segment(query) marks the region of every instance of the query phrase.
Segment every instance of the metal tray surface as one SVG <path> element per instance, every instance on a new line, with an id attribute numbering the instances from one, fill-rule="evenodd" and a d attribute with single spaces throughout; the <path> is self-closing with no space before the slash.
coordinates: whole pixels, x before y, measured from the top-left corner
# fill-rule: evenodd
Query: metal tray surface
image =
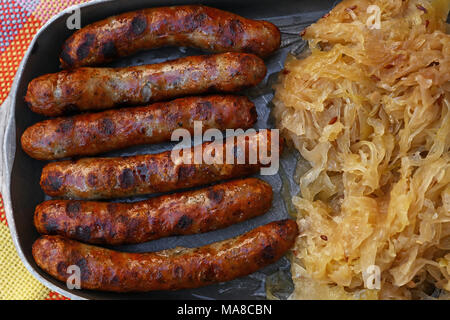
<path id="1" fill-rule="evenodd" d="M 8 224 L 18 253 L 26 267 L 38 280 L 51 289 L 73 299 L 266 299 L 265 284 L 266 276 L 276 273 L 290 280 L 289 262 L 287 257 L 251 275 L 228 282 L 195 289 L 163 292 L 135 293 L 122 294 L 83 290 L 69 290 L 64 283 L 55 280 L 39 268 L 34 261 L 31 252 L 32 245 L 39 235 L 33 225 L 33 216 L 35 205 L 47 199 L 39 185 L 40 173 L 45 162 L 35 160 L 26 155 L 20 147 L 20 137 L 27 127 L 45 118 L 30 111 L 23 98 L 30 80 L 43 74 L 59 71 L 59 55 L 62 44 L 73 32 L 66 27 L 66 20 L 73 12 L 74 7 L 70 7 L 55 16 L 46 23 L 36 35 L 22 61 L 17 73 L 9 96 L 0 109 L 0 141 L 2 141 L 2 155 L 0 163 L 0 180 L 2 184 L 2 192 Z M 265 61 L 269 72 L 261 84 L 243 92 L 257 105 L 258 121 L 255 128 L 270 128 L 274 126 L 270 115 L 271 107 L 270 102 L 273 96 L 272 86 L 283 66 L 284 60 L 289 52 L 297 53 L 301 52 L 305 44 L 298 35 L 300 31 L 318 19 L 333 7 L 334 1 L 319 0 L 313 1 L 289 0 L 252 0 L 242 1 L 226 0 L 204 1 L 130 0 L 126 1 L 114 0 L 96 0 L 75 7 L 80 8 L 82 26 L 118 13 L 149 7 L 195 3 L 202 3 L 239 14 L 248 18 L 269 20 L 277 25 L 282 32 L 282 49 Z M 272 185 L 274 192 L 273 208 L 263 216 L 220 230 L 199 235 L 172 237 L 136 245 L 121 246 L 117 249 L 132 252 L 144 252 L 161 250 L 177 246 L 194 247 L 203 245 L 236 236 L 268 222 L 288 217 L 289 196 L 298 193 L 298 187 L 291 179 L 296 165 L 297 155 L 291 151 L 285 151 L 281 159 L 279 175 L 273 176 L 260 177 Z M 202 51 L 186 48 L 164 48 L 143 52 L 114 62 L 109 66 L 124 66 L 155 63 L 184 56 L 202 54 Z M 171 143 L 136 147 L 106 154 L 107 156 L 128 155 L 159 152 L 171 148 Z M 288 298 L 289 286 L 283 292 L 279 292 L 279 298 Z M 125 199 L 125 201 L 136 201 L 145 197 Z"/>

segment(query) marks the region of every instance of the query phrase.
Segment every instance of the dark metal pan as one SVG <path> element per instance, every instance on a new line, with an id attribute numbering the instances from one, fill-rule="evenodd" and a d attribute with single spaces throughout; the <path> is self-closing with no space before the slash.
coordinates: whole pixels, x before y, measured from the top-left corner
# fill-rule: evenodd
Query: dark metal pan
<path id="1" fill-rule="evenodd" d="M 73 11 L 73 6 L 63 11 L 48 21 L 35 36 L 19 68 L 9 96 L 0 109 L 0 140 L 3 141 L 0 178 L 7 219 L 18 254 L 29 271 L 47 287 L 73 299 L 265 299 L 265 276 L 280 272 L 289 279 L 289 261 L 285 258 L 270 266 L 249 276 L 228 282 L 196 289 L 167 292 L 152 292 L 141 294 L 122 294 L 80 290 L 69 290 L 64 283 L 55 280 L 40 269 L 33 260 L 31 252 L 31 245 L 39 236 L 32 223 L 32 219 L 35 206 L 46 199 L 39 186 L 39 177 L 44 163 L 28 157 L 20 147 L 20 137 L 26 128 L 34 123 L 43 119 L 29 110 L 23 98 L 30 80 L 45 73 L 55 72 L 59 70 L 58 56 L 63 42 L 73 32 L 66 27 L 66 21 Z M 262 84 L 244 92 L 248 96 L 256 103 L 258 115 L 257 129 L 274 127 L 270 115 L 270 102 L 273 96 L 271 87 L 283 65 L 285 57 L 289 51 L 300 52 L 304 45 L 298 35 L 305 27 L 318 19 L 333 7 L 333 1 L 318 0 L 314 1 L 286 0 L 249 0 L 245 1 L 226 0 L 194 1 L 237 13 L 248 18 L 269 20 L 279 26 L 282 32 L 282 48 L 266 61 L 268 73 Z M 290 199 L 289 195 L 298 192 L 298 187 L 286 177 L 292 176 L 295 169 L 296 158 L 293 153 L 285 152 L 281 160 L 279 175 L 261 177 L 272 185 L 274 192 L 273 208 L 265 215 L 231 227 L 206 234 L 169 238 L 137 245 L 123 246 L 121 250 L 133 252 L 155 251 L 177 246 L 195 247 L 235 236 L 265 223 L 288 217 L 288 211 L 283 199 Z M 138 0 L 122 1 L 118 0 L 94 1 L 80 5 L 82 26 L 118 13 L 149 7 L 195 3 L 190 1 Z M 183 56 L 199 54 L 198 50 L 179 48 L 165 48 L 145 52 L 114 62 L 111 66 L 123 66 L 158 62 Z M 170 143 L 161 145 L 136 147 L 106 155 L 125 155 L 156 152 L 169 149 Z M 289 287 L 279 297 L 288 297 Z"/>

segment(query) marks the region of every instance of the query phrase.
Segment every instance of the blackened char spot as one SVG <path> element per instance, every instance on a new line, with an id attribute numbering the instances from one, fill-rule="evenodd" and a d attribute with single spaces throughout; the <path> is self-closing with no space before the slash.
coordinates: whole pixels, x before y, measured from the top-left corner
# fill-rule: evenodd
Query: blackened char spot
<path id="1" fill-rule="evenodd" d="M 195 172 L 195 167 L 192 165 L 187 165 L 185 166 L 180 166 L 178 172 L 178 181 L 183 182 L 183 181 L 187 181 L 191 179 Z"/>
<path id="2" fill-rule="evenodd" d="M 230 32 L 233 37 L 235 37 L 240 34 L 243 33 L 243 29 L 241 21 L 237 20 L 238 19 L 234 19 L 229 22 L 229 26 Z"/>
<path id="3" fill-rule="evenodd" d="M 50 172 L 47 176 L 43 183 L 43 185 L 52 191 L 58 191 L 61 187 L 63 183 L 62 176 L 63 175 L 59 172 Z"/>
<path id="4" fill-rule="evenodd" d="M 89 186 L 94 187 L 95 187 L 98 181 L 96 174 L 91 172 L 91 173 L 88 174 L 87 181 Z"/>
<path id="5" fill-rule="evenodd" d="M 65 119 L 67 120 L 63 120 L 59 125 L 57 132 L 67 133 L 71 130 L 72 130 L 74 126 L 74 122 L 73 119 Z"/>
<path id="6" fill-rule="evenodd" d="M 212 103 L 209 101 L 205 101 L 197 104 L 195 111 L 195 115 L 196 115 L 198 120 L 207 120 L 211 118 L 211 115 L 213 107 Z"/>
<path id="7" fill-rule="evenodd" d="M 57 271 L 59 275 L 63 277 L 67 277 L 68 276 L 67 271 L 67 265 L 64 261 L 60 261 L 57 265 Z"/>
<path id="8" fill-rule="evenodd" d="M 275 249 L 270 245 L 268 245 L 264 247 L 261 254 L 262 262 L 263 263 L 269 262 L 274 260 L 275 256 Z"/>
<path id="9" fill-rule="evenodd" d="M 182 114 L 178 112 L 174 111 L 176 112 L 171 112 L 166 115 L 167 119 L 167 123 L 171 125 L 173 125 L 181 120 L 182 120 Z"/>
<path id="10" fill-rule="evenodd" d="M 100 121 L 99 128 L 100 132 L 105 135 L 111 135 L 113 134 L 115 130 L 115 126 L 113 121 L 112 120 L 108 118 L 105 118 Z"/>
<path id="11" fill-rule="evenodd" d="M 240 36 L 244 31 L 242 25 L 242 24 L 239 20 L 235 19 L 229 21 L 227 26 L 224 27 L 219 30 L 222 35 L 221 41 L 223 45 L 227 47 L 231 47 L 235 45 Z"/>
<path id="12" fill-rule="evenodd" d="M 107 206 L 107 210 L 109 214 L 114 215 L 115 215 L 119 206 L 117 203 L 108 203 Z"/>
<path id="13" fill-rule="evenodd" d="M 205 13 L 200 13 L 195 16 L 195 19 L 197 23 L 197 27 L 201 25 L 203 22 L 203 21 L 207 19 L 208 15 Z"/>
<path id="14" fill-rule="evenodd" d="M 210 282 L 215 281 L 216 278 L 219 272 L 219 269 L 217 265 L 211 264 L 205 271 L 202 275 L 202 280 L 205 282 Z"/>
<path id="15" fill-rule="evenodd" d="M 225 192 L 224 190 L 220 189 L 216 190 L 212 189 L 210 190 L 209 190 L 207 195 L 210 200 L 216 203 L 220 203 L 223 199 Z"/>
<path id="16" fill-rule="evenodd" d="M 119 177 L 119 181 L 121 188 L 126 189 L 127 189 L 133 186 L 135 183 L 134 175 L 132 170 L 128 168 L 127 168 L 123 170 Z"/>
<path id="17" fill-rule="evenodd" d="M 134 35 L 139 35 L 144 32 L 147 26 L 147 21 L 145 16 L 137 15 L 139 16 L 134 17 L 131 23 L 131 30 Z"/>
<path id="18" fill-rule="evenodd" d="M 287 240 L 291 237 L 291 233 L 289 231 L 289 227 L 287 223 L 287 220 L 277 221 L 277 226 L 279 227 L 277 233 L 282 239 Z"/>
<path id="19" fill-rule="evenodd" d="M 192 32 L 200 28 L 203 22 L 207 17 L 208 16 L 204 13 L 199 13 L 201 14 L 190 14 L 186 15 L 184 20 L 183 22 L 183 26 L 186 32 Z"/>
<path id="20" fill-rule="evenodd" d="M 161 271 L 159 269 L 156 274 L 156 280 L 161 283 L 165 283 L 165 280 L 163 275 Z"/>
<path id="21" fill-rule="evenodd" d="M 88 264 L 85 258 L 80 258 L 82 259 L 77 260 L 75 264 L 77 266 L 80 268 L 81 278 L 82 281 L 84 281 L 88 280 L 91 273 L 89 269 Z"/>
<path id="22" fill-rule="evenodd" d="M 141 164 L 137 166 L 137 172 L 139 176 L 142 181 L 146 181 L 149 174 L 149 172 L 148 168 L 145 164 Z"/>
<path id="23" fill-rule="evenodd" d="M 137 234 L 140 229 L 140 220 L 135 218 L 129 218 L 127 224 L 126 222 L 127 229 L 126 233 L 126 237 L 130 239 L 133 239 L 135 234 Z"/>
<path id="24" fill-rule="evenodd" d="M 181 279 L 182 278 L 184 274 L 184 270 L 182 266 L 177 266 L 174 270 L 174 274 L 175 278 Z"/>
<path id="25" fill-rule="evenodd" d="M 119 222 L 125 224 L 127 227 L 129 223 L 129 217 L 126 215 L 119 215 L 117 219 L 118 219 Z"/>
<path id="26" fill-rule="evenodd" d="M 192 225 L 193 220 L 189 217 L 185 215 L 183 215 L 179 220 L 176 227 L 183 230 L 186 229 Z"/>
<path id="27" fill-rule="evenodd" d="M 56 234 L 59 228 L 59 224 L 58 224 L 57 220 L 53 219 L 54 218 L 49 218 L 46 222 L 44 226 L 47 232 L 47 234 Z"/>
<path id="28" fill-rule="evenodd" d="M 75 230 L 75 235 L 77 239 L 83 241 L 88 242 L 91 237 L 91 230 L 89 226 L 77 226 Z"/>
<path id="29" fill-rule="evenodd" d="M 88 33 L 84 36 L 84 40 L 78 48 L 77 51 L 77 55 L 78 59 L 82 60 L 86 58 L 89 54 L 91 48 L 94 43 L 95 39 L 95 35 L 90 33 Z"/>
<path id="30" fill-rule="evenodd" d="M 64 96 L 65 96 L 69 97 L 73 95 L 75 91 L 74 87 L 73 87 L 69 85 L 63 85 L 61 89 L 63 92 Z"/>
<path id="31" fill-rule="evenodd" d="M 81 205 L 79 201 L 69 201 L 66 205 L 66 211 L 67 215 L 71 218 L 73 218 L 77 217 L 81 210 Z"/>
<path id="32" fill-rule="evenodd" d="M 113 41 L 112 40 L 103 44 L 101 50 L 101 54 L 106 58 L 113 58 L 117 56 L 117 50 L 115 45 Z"/>
<path id="33" fill-rule="evenodd" d="M 234 44 L 234 40 L 232 38 L 224 36 L 222 40 L 224 45 L 227 47 L 232 47 Z"/>

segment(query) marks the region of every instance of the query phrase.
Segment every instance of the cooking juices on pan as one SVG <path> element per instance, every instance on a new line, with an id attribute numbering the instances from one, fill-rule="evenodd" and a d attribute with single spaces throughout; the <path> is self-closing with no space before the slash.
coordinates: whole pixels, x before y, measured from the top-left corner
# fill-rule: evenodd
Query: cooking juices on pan
<path id="1" fill-rule="evenodd" d="M 282 145 L 277 135 L 262 130 L 241 136 L 243 140 L 233 138 L 155 154 L 108 158 L 88 158 L 48 163 L 43 169 L 40 184 L 47 195 L 68 200 L 48 200 L 36 207 L 34 222 L 37 230 L 44 235 L 34 243 L 32 251 L 36 263 L 54 278 L 64 281 L 69 277 L 68 266 L 75 265 L 81 269 L 81 288 L 121 292 L 193 288 L 245 276 L 281 258 L 293 245 L 298 232 L 296 222 L 287 220 L 270 223 L 235 238 L 193 249 L 174 249 L 151 253 L 123 253 L 77 242 L 114 245 L 145 242 L 163 237 L 209 232 L 264 214 L 271 206 L 272 190 L 269 184 L 254 178 L 236 180 L 193 191 L 180 192 L 131 203 L 86 201 L 92 199 L 109 199 L 181 190 L 254 174 L 271 164 L 262 158 L 261 148 L 272 160 L 280 154 Z M 232 93 L 259 84 L 267 74 L 263 59 L 280 47 L 280 31 L 267 21 L 254 21 L 217 9 L 197 5 L 146 9 L 122 14 L 91 24 L 74 33 L 64 44 L 60 59 L 63 71 L 38 77 L 30 82 L 25 98 L 32 111 L 47 116 L 60 116 L 68 113 L 98 110 L 102 112 L 50 119 L 36 124 L 26 130 L 22 137 L 22 147 L 32 157 L 42 160 L 53 160 L 67 157 L 93 155 L 130 146 L 168 141 L 174 129 L 183 128 L 192 134 L 195 121 L 202 121 L 203 128 L 225 130 L 251 127 L 256 121 L 255 106 L 246 97 L 223 95 L 185 97 L 212 92 Z M 218 54 L 182 58 L 157 64 L 117 68 L 85 67 L 98 65 L 143 50 L 173 45 L 196 47 Z M 212 158 L 197 163 L 197 151 L 204 155 L 207 149 Z M 139 106 L 115 110 L 103 110 L 126 106 Z M 183 97 L 173 101 L 153 103 L 178 97 Z"/>

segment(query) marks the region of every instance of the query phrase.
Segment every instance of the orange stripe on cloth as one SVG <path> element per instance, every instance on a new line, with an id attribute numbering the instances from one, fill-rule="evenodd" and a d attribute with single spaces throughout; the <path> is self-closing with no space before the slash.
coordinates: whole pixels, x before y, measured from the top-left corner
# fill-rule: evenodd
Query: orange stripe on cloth
<path id="1" fill-rule="evenodd" d="M 2 223 L 6 225 L 7 225 L 7 223 L 5 211 L 3 201 L 2 195 L 0 193 L 0 223 Z"/>
<path id="2" fill-rule="evenodd" d="M 33 16 L 30 16 L 24 24 L 23 28 L 18 30 L 18 33 L 10 44 L 0 56 L 0 77 L 2 80 L 0 84 L 0 104 L 4 101 L 8 95 L 18 67 L 34 35 L 39 29 L 42 23 L 34 18 Z"/>

